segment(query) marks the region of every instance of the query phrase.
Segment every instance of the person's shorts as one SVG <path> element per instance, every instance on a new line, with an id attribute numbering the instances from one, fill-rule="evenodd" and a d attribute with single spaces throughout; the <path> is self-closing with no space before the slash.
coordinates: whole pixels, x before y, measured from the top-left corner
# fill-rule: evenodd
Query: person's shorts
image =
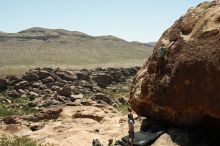
<path id="1" fill-rule="evenodd" d="M 134 140 L 134 131 L 129 131 L 129 138 L 133 140 Z"/>

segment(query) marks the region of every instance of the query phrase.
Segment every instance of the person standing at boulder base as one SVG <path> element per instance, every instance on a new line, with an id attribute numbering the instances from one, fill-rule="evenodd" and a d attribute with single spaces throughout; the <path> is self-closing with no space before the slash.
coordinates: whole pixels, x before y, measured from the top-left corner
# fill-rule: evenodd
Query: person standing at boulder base
<path id="1" fill-rule="evenodd" d="M 134 120 L 132 116 L 133 115 L 129 113 L 128 116 L 128 130 L 129 128 L 128 132 L 129 136 L 128 138 L 129 138 L 127 142 L 127 146 L 129 146 L 129 142 L 130 144 L 130 146 L 133 146 L 134 142 L 135 133 L 134 132 Z"/>
<path id="2" fill-rule="evenodd" d="M 134 120 L 131 107 L 129 105 L 128 110 L 128 114 L 130 114 L 132 118 L 132 119 L 134 123 Z"/>
<path id="3" fill-rule="evenodd" d="M 161 73 L 163 69 L 163 66 L 165 62 L 166 50 L 172 46 L 173 44 L 173 42 L 172 42 L 167 46 L 166 47 L 164 42 L 162 42 L 161 45 L 160 49 L 159 47 L 158 58 L 158 62 L 157 60 L 158 64 L 157 69 L 158 69 L 158 73 Z"/>

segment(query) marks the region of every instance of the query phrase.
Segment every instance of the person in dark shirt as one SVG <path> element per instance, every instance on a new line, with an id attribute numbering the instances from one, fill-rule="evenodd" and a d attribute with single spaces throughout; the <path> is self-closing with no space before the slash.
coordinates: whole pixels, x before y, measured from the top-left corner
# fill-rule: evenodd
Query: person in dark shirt
<path id="1" fill-rule="evenodd" d="M 134 117 L 133 116 L 131 107 L 128 107 L 128 139 L 129 137 L 127 144 L 127 146 L 128 146 L 130 142 L 130 146 L 133 146 L 134 144 L 134 125 L 135 121 L 134 123 Z"/>
<path id="2" fill-rule="evenodd" d="M 130 146 L 133 146 L 134 142 L 134 135 L 135 137 L 134 128 L 134 119 L 132 114 L 130 112 L 128 115 L 128 130 L 129 138 L 127 144 L 127 146 L 128 146 L 130 142 Z"/>

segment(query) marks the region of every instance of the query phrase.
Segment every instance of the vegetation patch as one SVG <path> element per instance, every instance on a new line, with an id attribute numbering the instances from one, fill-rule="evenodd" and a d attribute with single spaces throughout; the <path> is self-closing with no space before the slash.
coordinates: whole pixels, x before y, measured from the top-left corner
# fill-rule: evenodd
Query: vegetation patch
<path id="1" fill-rule="evenodd" d="M 38 146 L 33 140 L 27 137 L 23 137 L 13 136 L 14 137 L 4 135 L 0 137 L 0 146 Z M 42 144 L 41 146 L 43 146 Z"/>
<path id="2" fill-rule="evenodd" d="M 0 107 L 0 117 L 3 117 L 15 115 L 26 115 L 34 113 L 36 113 L 40 110 L 37 110 L 33 108 L 28 106 L 28 102 L 29 100 L 30 99 L 21 97 L 19 98 L 14 98 L 2 96 L 0 95 L 1 102 Z M 6 101 L 11 101 L 9 102 L 4 102 Z"/>
<path id="3" fill-rule="evenodd" d="M 117 110 L 123 114 L 127 114 L 128 112 L 128 106 L 130 105 L 126 104 L 123 104 L 125 105 L 121 105 L 115 108 L 117 109 Z"/>
<path id="4" fill-rule="evenodd" d="M 10 136 L 2 135 L 0 138 L 0 146 L 53 146 L 53 144 L 43 144 L 45 145 L 39 144 L 41 145 L 36 144 L 36 142 L 29 138 L 24 136 L 23 137 L 15 136 Z"/>
<path id="5" fill-rule="evenodd" d="M 119 96 L 124 96 L 128 97 L 129 95 L 131 84 L 132 83 L 118 83 L 120 84 L 115 84 L 108 87 L 103 91 L 104 93 L 105 94 L 110 96 L 114 98 L 121 97 Z"/>

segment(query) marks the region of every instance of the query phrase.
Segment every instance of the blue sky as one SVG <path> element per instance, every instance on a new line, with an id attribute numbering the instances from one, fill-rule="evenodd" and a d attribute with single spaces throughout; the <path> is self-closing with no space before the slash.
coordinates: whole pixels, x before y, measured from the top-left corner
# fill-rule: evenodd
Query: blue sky
<path id="1" fill-rule="evenodd" d="M 187 9 L 204 1 L 205 0 L 0 0 L 0 31 L 9 32 L 17 32 L 29 28 L 34 27 L 61 28 L 76 31 L 80 31 L 94 36 L 105 35 L 113 35 L 129 41 L 135 41 L 146 42 L 157 41 L 163 32 L 173 24 L 175 20 L 186 13 Z"/>

